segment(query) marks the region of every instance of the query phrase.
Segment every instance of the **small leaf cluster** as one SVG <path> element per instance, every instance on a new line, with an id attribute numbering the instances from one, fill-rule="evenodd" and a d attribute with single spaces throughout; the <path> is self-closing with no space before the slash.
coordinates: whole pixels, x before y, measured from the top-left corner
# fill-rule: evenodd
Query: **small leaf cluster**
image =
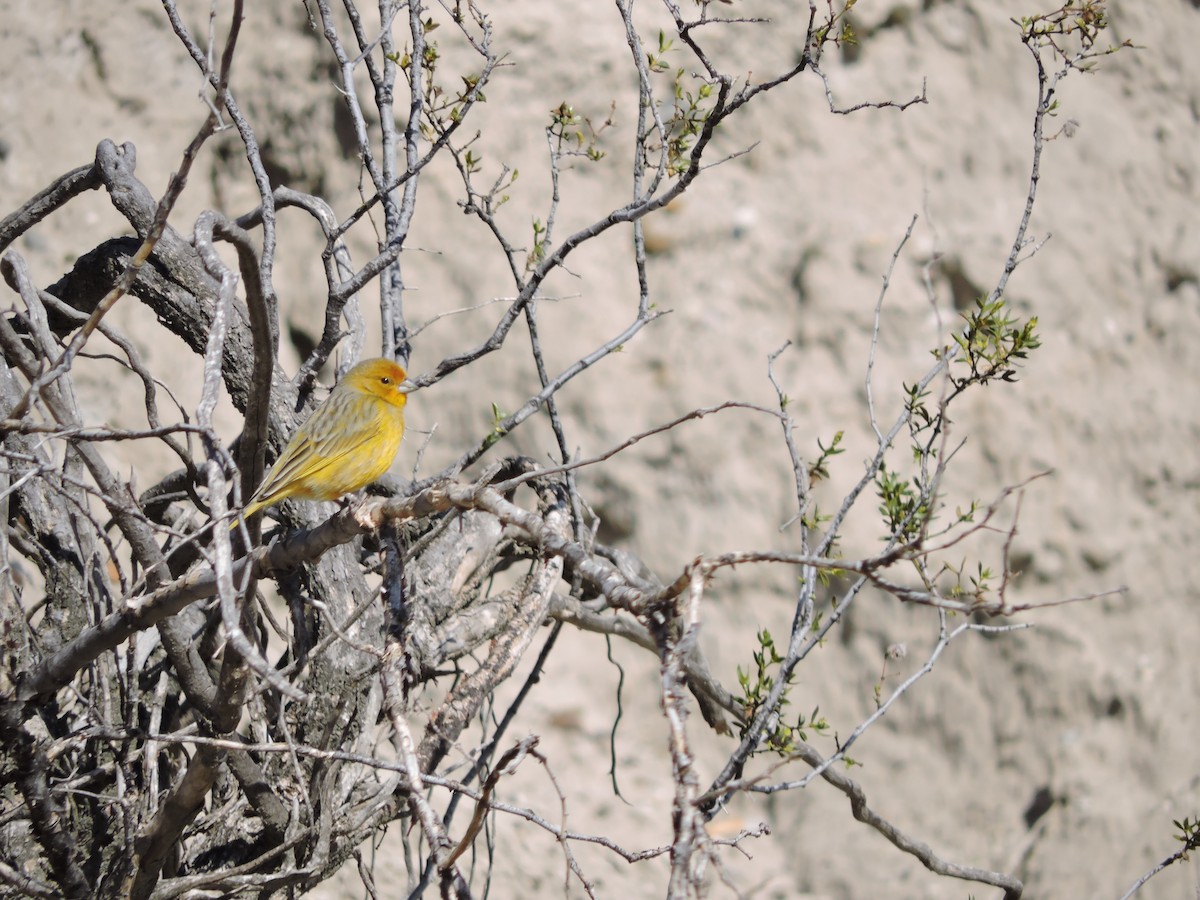
<path id="1" fill-rule="evenodd" d="M 684 67 L 678 67 L 674 71 L 672 82 L 673 104 L 672 114 L 663 121 L 667 172 L 674 177 L 687 171 L 691 164 L 690 153 L 694 140 L 702 131 L 711 111 L 706 101 L 711 99 L 713 91 L 712 83 L 688 76 Z M 665 57 L 674 50 L 674 41 L 668 38 L 661 30 L 658 35 L 657 52 L 647 52 L 647 66 L 652 73 L 667 73 L 671 68 Z M 647 147 L 649 151 L 660 151 L 663 147 Z"/>
<path id="2" fill-rule="evenodd" d="M 575 112 L 573 107 L 565 101 L 551 111 L 551 121 L 546 131 L 555 141 L 557 154 L 572 156 L 583 156 L 594 163 L 604 158 L 607 153 L 598 148 L 600 133 L 612 123 L 611 117 L 598 129 L 593 127 L 591 121 Z M 588 133 L 583 132 L 585 126 Z"/>
<path id="3" fill-rule="evenodd" d="M 1186 861 L 1190 852 L 1200 847 L 1200 818 L 1193 819 L 1185 817 L 1181 820 L 1173 820 L 1173 825 L 1177 828 L 1179 833 L 1175 835 L 1176 840 L 1180 841 L 1183 845 L 1180 858 Z"/>
<path id="4" fill-rule="evenodd" d="M 928 498 L 915 478 L 910 481 L 899 474 L 888 469 L 887 464 L 881 461 L 875 480 L 877 493 L 880 499 L 879 511 L 889 531 L 884 540 L 912 541 L 920 535 L 925 525 L 933 519 Z"/>
<path id="5" fill-rule="evenodd" d="M 1075 36 L 1085 50 L 1092 49 L 1101 32 L 1110 24 L 1103 0 L 1083 0 L 1079 2 L 1072 1 L 1049 13 L 1026 16 L 1011 20 L 1021 28 L 1023 42 L 1060 49 L 1059 41 L 1066 36 Z"/>
<path id="6" fill-rule="evenodd" d="M 449 92 L 437 82 L 436 77 L 441 56 L 437 42 L 428 38 L 424 44 L 421 57 L 425 101 L 422 105 L 422 117 L 419 125 L 422 137 L 432 142 L 445 133 L 451 124 L 461 121 L 465 104 L 470 100 L 482 103 L 488 99 L 482 90 L 482 75 L 474 73 L 460 76 L 463 88 Z M 403 53 L 389 54 L 388 59 L 398 65 L 411 84 L 412 78 L 412 59 L 411 50 Z M 428 18 L 423 24 L 424 35 L 428 36 L 440 26 L 433 18 Z"/>
<path id="7" fill-rule="evenodd" d="M 948 564 L 943 566 L 942 573 L 953 575 L 954 582 L 946 593 L 952 600 L 970 602 L 975 606 L 983 606 L 992 590 L 991 582 L 996 577 L 994 571 L 977 561 L 974 574 L 968 573 L 965 562 L 956 568 Z"/>
<path id="8" fill-rule="evenodd" d="M 954 392 L 947 402 L 973 385 L 985 385 L 994 380 L 1013 382 L 1017 381 L 1017 369 L 1041 343 L 1037 331 L 1038 319 L 1035 315 L 1023 320 L 1010 316 L 1011 307 L 1003 298 L 979 298 L 975 299 L 975 308 L 962 316 L 966 326 L 952 338 L 958 350 L 956 362 L 970 369 L 966 375 L 952 377 Z M 914 437 L 929 428 L 938 434 L 944 424 L 944 410 L 931 411 L 927 403 L 931 391 L 921 383 L 903 384 L 905 408 L 909 415 L 910 430 Z M 936 455 L 931 443 L 922 447 L 918 444 L 918 455 Z M 944 358 L 952 348 L 943 348 L 932 351 L 935 358 Z"/>
<path id="9" fill-rule="evenodd" d="M 673 86 L 675 102 L 674 113 L 666 123 L 667 133 L 668 171 L 673 175 L 683 174 L 690 167 L 691 161 L 689 155 L 693 140 L 701 133 L 709 112 L 703 102 L 711 97 L 713 86 L 706 82 L 699 83 L 694 92 L 687 87 L 684 68 L 678 68 L 676 72 Z"/>
<path id="10" fill-rule="evenodd" d="M 527 271 L 544 261 L 546 249 L 546 227 L 540 219 L 535 217 L 532 222 L 532 245 L 526 263 Z"/>
<path id="11" fill-rule="evenodd" d="M 855 5 L 856 0 L 845 0 L 837 14 L 832 12 L 832 1 L 830 5 L 830 14 L 828 20 L 813 33 L 813 40 L 818 49 L 828 43 L 832 43 L 835 47 L 847 44 L 854 45 L 858 44 L 858 39 L 849 22 L 848 15 Z"/>
<path id="12" fill-rule="evenodd" d="M 809 464 L 807 473 L 810 484 L 829 478 L 828 464 L 832 458 L 845 452 L 845 448 L 840 446 L 844 436 L 844 431 L 837 431 L 827 448 L 818 437 L 817 442 L 820 453 L 816 460 Z"/>
<path id="13" fill-rule="evenodd" d="M 656 73 L 661 73 L 667 71 L 670 67 L 664 58 L 667 54 L 673 50 L 674 41 L 667 38 L 664 32 L 660 29 L 658 33 L 657 52 L 647 52 L 647 61 L 650 71 Z"/>
<path id="14" fill-rule="evenodd" d="M 1016 380 L 1016 369 L 1041 342 L 1036 332 L 1038 320 L 1035 316 L 1023 321 L 1009 316 L 1010 306 L 1001 298 L 976 298 L 976 309 L 963 315 L 967 327 L 953 338 L 962 353 L 958 360 L 969 367 L 970 374 L 962 378 L 955 378 L 955 387 L 960 391 L 971 384 L 985 385 L 995 379 L 1011 382 Z"/>
<path id="15" fill-rule="evenodd" d="M 737 669 L 737 678 L 742 690 L 746 723 L 752 721 L 768 698 L 785 658 L 779 654 L 769 630 L 763 628 L 756 636 L 759 646 L 753 653 L 753 668 L 744 670 L 740 665 Z M 815 707 L 807 719 L 800 714 L 792 726 L 784 722 L 782 716 L 776 716 L 764 733 L 763 749 L 785 756 L 796 751 L 796 741 L 808 742 L 810 731 L 816 734 L 825 734 L 829 729 L 829 723 L 819 714 L 819 707 Z M 793 684 L 794 672 L 787 674 L 787 688 L 779 703 L 780 710 L 789 704 L 787 694 Z M 743 726 L 742 733 L 743 738 L 748 726 Z"/>
<path id="16" fill-rule="evenodd" d="M 504 425 L 504 420 L 508 417 L 495 402 L 491 403 L 492 421 L 492 426 L 489 434 L 484 438 L 484 447 L 491 447 L 505 437 L 509 433 Z"/>
<path id="17" fill-rule="evenodd" d="M 1135 45 L 1128 39 L 1118 44 L 1102 47 L 1097 46 L 1100 37 L 1110 24 L 1104 0 L 1083 0 L 1083 2 L 1069 2 L 1050 13 L 1011 19 L 1021 30 L 1021 39 L 1035 54 L 1047 48 L 1064 63 L 1066 67 L 1089 72 L 1096 64 L 1089 61 Z"/>
<path id="18" fill-rule="evenodd" d="M 560 160 L 569 157 L 583 157 L 592 162 L 598 162 L 606 156 L 606 152 L 599 149 L 600 135 L 613 124 L 613 113 L 596 129 L 591 120 L 577 113 L 570 103 L 564 101 L 550 111 L 550 121 L 546 128 L 546 133 L 550 143 L 556 186 Z M 535 217 L 532 222 L 532 244 L 526 260 L 526 271 L 530 271 L 545 260 L 548 247 L 549 224 Z M 515 168 L 512 175 L 515 181 L 516 173 Z"/>
<path id="19" fill-rule="evenodd" d="M 807 465 L 806 472 L 810 487 L 815 484 L 830 477 L 829 464 L 832 458 L 845 452 L 845 448 L 840 446 L 845 432 L 837 431 L 828 447 L 817 437 L 817 444 L 820 451 L 818 457 Z M 801 521 L 806 530 L 815 531 L 824 523 L 833 519 L 831 515 L 822 513 L 816 502 L 805 502 L 802 512 Z M 837 574 L 832 570 L 822 569 L 817 572 L 822 585 L 828 585 L 831 577 Z M 838 555 L 836 535 L 829 543 L 827 555 L 834 556 Z"/>

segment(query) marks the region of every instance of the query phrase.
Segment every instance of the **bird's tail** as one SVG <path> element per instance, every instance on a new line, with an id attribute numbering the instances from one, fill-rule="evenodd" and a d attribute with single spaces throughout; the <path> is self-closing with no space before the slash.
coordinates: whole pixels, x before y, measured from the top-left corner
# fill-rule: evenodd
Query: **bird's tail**
<path id="1" fill-rule="evenodd" d="M 230 531 L 234 530 L 242 519 L 247 520 L 271 504 L 269 502 L 265 502 L 261 499 L 255 499 L 238 515 L 235 516 L 229 526 Z"/>

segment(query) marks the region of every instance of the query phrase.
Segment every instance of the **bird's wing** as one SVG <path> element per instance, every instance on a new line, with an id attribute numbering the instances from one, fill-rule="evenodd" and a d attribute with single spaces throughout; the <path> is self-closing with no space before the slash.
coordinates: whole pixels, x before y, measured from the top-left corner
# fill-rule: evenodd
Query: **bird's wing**
<path id="1" fill-rule="evenodd" d="M 315 441 L 307 437 L 293 445 L 294 452 L 276 462 L 269 479 L 264 484 L 263 495 L 267 496 L 283 485 L 303 483 L 316 477 L 323 471 L 337 466 L 347 457 L 369 443 L 374 435 L 368 432 L 338 435 L 326 441 Z"/>
<path id="2" fill-rule="evenodd" d="M 305 482 L 327 469 L 336 466 L 349 455 L 357 452 L 376 438 L 383 423 L 364 420 L 365 410 L 360 408 L 349 408 L 351 397 L 339 396 L 330 398 L 326 405 L 304 423 L 270 471 L 256 495 L 263 499 L 269 498 L 286 485 L 294 485 Z"/>

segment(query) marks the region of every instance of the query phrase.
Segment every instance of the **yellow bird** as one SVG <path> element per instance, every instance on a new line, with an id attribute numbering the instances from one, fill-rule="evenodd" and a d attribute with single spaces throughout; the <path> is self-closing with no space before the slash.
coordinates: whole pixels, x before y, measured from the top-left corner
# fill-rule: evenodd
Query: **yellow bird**
<path id="1" fill-rule="evenodd" d="M 416 387 L 406 380 L 406 369 L 388 358 L 367 359 L 350 369 L 329 395 L 295 433 L 246 506 L 243 514 L 246 518 L 285 499 L 332 500 L 359 489 L 380 478 L 390 467 L 404 435 L 404 410 L 408 393 Z"/>

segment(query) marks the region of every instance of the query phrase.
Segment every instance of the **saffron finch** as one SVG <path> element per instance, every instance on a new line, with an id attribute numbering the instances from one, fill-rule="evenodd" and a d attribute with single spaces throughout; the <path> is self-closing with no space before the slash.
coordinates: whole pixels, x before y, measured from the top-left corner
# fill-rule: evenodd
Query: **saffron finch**
<path id="1" fill-rule="evenodd" d="M 390 468 L 405 431 L 403 412 L 412 383 L 406 381 L 406 369 L 388 358 L 367 359 L 350 369 L 330 394 L 294 434 L 243 511 L 246 518 L 285 499 L 332 500 L 366 486 L 384 474 Z"/>

